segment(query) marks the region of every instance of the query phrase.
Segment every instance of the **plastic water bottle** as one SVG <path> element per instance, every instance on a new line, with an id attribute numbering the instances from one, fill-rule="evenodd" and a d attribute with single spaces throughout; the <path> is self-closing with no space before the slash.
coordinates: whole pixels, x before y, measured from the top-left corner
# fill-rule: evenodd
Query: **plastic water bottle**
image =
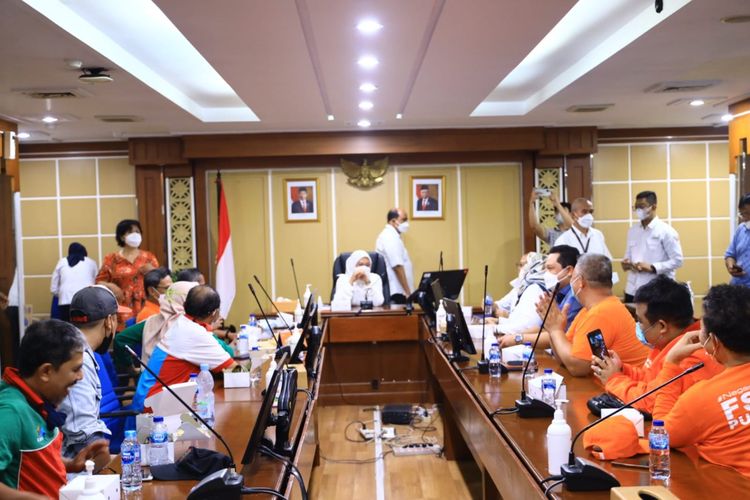
<path id="1" fill-rule="evenodd" d="M 493 299 L 491 295 L 487 295 L 484 300 L 484 316 L 487 317 L 492 317 L 492 313 Z"/>
<path id="2" fill-rule="evenodd" d="M 294 310 L 294 321 L 295 325 L 297 325 L 301 324 L 303 317 L 304 312 L 299 300 L 298 299 L 296 306 Z"/>
<path id="3" fill-rule="evenodd" d="M 553 370 L 549 368 L 544 369 L 544 374 L 541 381 L 542 393 L 542 400 L 550 406 L 554 406 L 555 401 L 556 385 L 556 380 L 553 375 Z"/>
<path id="4" fill-rule="evenodd" d="M 524 343 L 523 359 L 524 367 L 528 366 L 526 369 L 525 376 L 523 382 L 524 391 L 529 392 L 530 384 L 529 385 L 530 380 L 534 378 L 536 373 L 538 369 L 536 358 L 533 354 L 532 346 L 530 342 Z"/>
<path id="5" fill-rule="evenodd" d="M 214 381 L 206 363 L 200 365 L 201 371 L 197 378 L 198 389 L 197 400 L 197 412 L 209 425 L 213 425 L 214 421 Z"/>
<path id="6" fill-rule="evenodd" d="M 246 326 L 251 327 L 257 327 L 258 325 L 256 317 L 254 314 L 250 314 L 249 316 L 248 325 Z"/>
<path id="7" fill-rule="evenodd" d="M 261 375 L 261 364 L 256 365 L 258 366 L 253 367 L 253 363 L 251 360 L 250 370 L 250 382 L 253 387 L 260 381 Z M 259 351 L 259 347 L 256 340 L 256 344 L 251 350 L 251 359 L 255 358 L 260 356 Z"/>
<path id="8" fill-rule="evenodd" d="M 191 403 L 191 408 L 195 411 L 197 412 L 197 388 L 196 391 L 193 396 Z M 198 384 L 197 383 L 197 378 L 198 374 L 196 373 L 191 373 L 189 376 L 189 382 Z"/>
<path id="9" fill-rule="evenodd" d="M 501 375 L 501 353 L 498 343 L 493 343 L 489 351 L 489 371 L 490 377 L 495 378 L 499 378 Z"/>
<path id="10" fill-rule="evenodd" d="M 150 436 L 150 441 L 148 449 L 149 459 L 149 465 L 160 465 L 169 463 L 168 446 L 168 432 L 162 416 L 153 416 L 153 427 Z"/>
<path id="11" fill-rule="evenodd" d="M 124 435 L 125 437 L 121 446 L 121 463 L 122 469 L 121 480 L 122 490 L 126 492 L 139 491 L 142 489 L 142 477 L 141 462 L 140 445 L 137 440 L 137 435 L 135 430 L 126 430 Z"/>
<path id="12" fill-rule="evenodd" d="M 438 334 L 442 334 L 446 333 L 447 329 L 447 313 L 445 309 L 443 301 L 441 300 L 438 308 L 436 312 L 436 330 Z"/>
<path id="13" fill-rule="evenodd" d="M 306 305 L 308 303 L 309 299 L 312 294 L 311 288 L 312 284 L 306 284 L 306 289 L 303 295 L 303 301 Z"/>
<path id="14" fill-rule="evenodd" d="M 650 474 L 652 480 L 665 481 L 669 479 L 670 475 L 670 455 L 669 436 L 662 420 L 654 420 L 649 435 L 650 456 L 649 463 Z"/>
<path id="15" fill-rule="evenodd" d="M 241 325 L 240 330 L 237 341 L 236 348 L 236 357 L 242 359 L 246 359 L 249 355 L 249 336 L 248 332 L 247 325 Z"/>

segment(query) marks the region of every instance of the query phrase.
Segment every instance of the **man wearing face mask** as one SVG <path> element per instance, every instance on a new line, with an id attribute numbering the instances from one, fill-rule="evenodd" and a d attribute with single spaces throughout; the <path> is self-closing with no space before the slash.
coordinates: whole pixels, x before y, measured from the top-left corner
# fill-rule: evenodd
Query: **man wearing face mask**
<path id="1" fill-rule="evenodd" d="M 409 228 L 408 216 L 401 208 L 393 208 L 387 212 L 387 224 L 377 238 L 375 248 L 377 252 L 383 256 L 386 262 L 388 278 L 391 294 L 391 303 L 398 304 L 406 304 L 406 299 L 414 289 L 412 264 L 407 250 L 403 241 L 402 236 Z"/>
<path id="2" fill-rule="evenodd" d="M 160 298 L 173 283 L 169 270 L 165 267 L 159 267 L 146 273 L 144 277 L 144 285 L 146 296 L 143 309 L 138 314 L 136 320 L 137 324 L 160 312 Z"/>
<path id="3" fill-rule="evenodd" d="M 731 241 L 725 253 L 725 263 L 727 271 L 732 277 L 730 283 L 736 285 L 750 286 L 750 193 L 742 196 L 739 203 L 739 223 Z"/>
<path id="4" fill-rule="evenodd" d="M 375 307 L 381 306 L 384 302 L 381 277 L 376 273 L 372 273 L 370 269 L 371 264 L 369 254 L 363 250 L 355 250 L 346 260 L 346 273 L 340 275 L 337 279 L 333 301 L 337 303 L 345 303 L 357 306 L 363 301 L 371 301 Z"/>
<path id="5" fill-rule="evenodd" d="M 606 391 L 624 401 L 634 399 L 657 385 L 656 379 L 663 366 L 670 351 L 687 332 L 700 330 L 700 321 L 694 321 L 691 294 L 686 285 L 677 282 L 665 276 L 659 276 L 639 288 L 635 295 L 636 325 L 636 335 L 640 342 L 652 350 L 642 368 L 622 362 L 616 352 L 609 348 L 610 356 L 603 359 L 592 357 L 592 370 L 594 375 L 604 386 Z M 706 355 L 705 351 L 697 350 L 678 363 L 683 370 L 699 362 L 704 362 L 704 368 L 688 375 L 682 379 L 681 384 L 685 390 L 698 381 L 710 378 L 723 370 L 722 366 Z M 635 409 L 652 413 L 656 396 L 652 395 L 634 404 Z"/>
<path id="6" fill-rule="evenodd" d="M 101 439 L 109 440 L 111 433 L 99 416 L 99 406 L 102 396 L 101 383 L 99 377 L 99 367 L 93 353 L 106 354 L 116 331 L 118 314 L 131 312 L 118 304 L 113 293 L 106 286 L 94 285 L 82 289 L 73 296 L 70 309 L 70 321 L 79 328 L 87 342 L 83 355 L 83 378 L 71 388 L 58 410 L 67 415 L 65 423 L 62 427 L 64 437 L 63 446 L 63 456 L 70 458 L 75 456 L 91 443 Z M 97 470 L 106 464 L 97 464 Z"/>
<path id="7" fill-rule="evenodd" d="M 639 288 L 652 280 L 658 275 L 665 275 L 670 278 L 674 279 L 676 269 L 683 265 L 683 255 L 678 234 L 673 228 L 664 222 L 656 216 L 657 202 L 657 195 L 652 191 L 644 191 L 637 194 L 633 209 L 639 221 L 628 230 L 626 251 L 622 264 L 623 271 L 628 271 L 628 276 L 625 292 L 625 302 L 632 302 L 635 294 Z"/>
<path id="8" fill-rule="evenodd" d="M 592 202 L 584 198 L 578 198 L 573 201 L 571 205 L 573 221 L 573 226 L 562 234 L 555 242 L 556 245 L 564 245 L 571 246 L 577 249 L 581 255 L 589 253 L 604 255 L 611 259 L 611 254 L 607 247 L 604 236 L 602 232 L 592 227 L 594 220 L 594 208 Z"/>
<path id="9" fill-rule="evenodd" d="M 568 304 L 561 311 L 556 307 L 551 307 L 545 323 L 555 357 L 564 365 L 573 376 L 586 376 L 591 374 L 591 350 L 586 334 L 595 330 L 600 330 L 607 348 L 616 351 L 623 362 L 639 366 L 646 360 L 649 352 L 648 348 L 641 344 L 634 335 L 635 325 L 631 315 L 622 303 L 612 292 L 612 274 L 611 260 L 603 255 L 589 253 L 580 257 L 573 272 L 570 282 L 572 292 L 583 307 L 566 332 Z M 537 306 L 537 311 L 542 317 L 545 313 L 552 297 L 546 296 Z"/>
<path id="10" fill-rule="evenodd" d="M 570 204 L 564 202 L 560 203 L 554 191 L 549 194 L 549 198 L 555 211 L 555 220 L 557 224 L 554 228 L 545 227 L 539 221 L 536 209 L 536 202 L 540 196 L 536 189 L 532 191 L 529 202 L 528 217 L 529 224 L 534 230 L 535 235 L 540 239 L 550 245 L 554 245 L 561 234 L 569 229 L 573 223 L 570 213 Z"/>

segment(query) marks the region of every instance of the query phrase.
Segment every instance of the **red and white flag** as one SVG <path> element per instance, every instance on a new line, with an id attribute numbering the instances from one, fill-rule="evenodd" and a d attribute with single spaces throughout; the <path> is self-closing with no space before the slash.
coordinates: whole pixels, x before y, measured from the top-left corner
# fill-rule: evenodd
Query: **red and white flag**
<path id="1" fill-rule="evenodd" d="M 223 318 L 227 318 L 230 309 L 236 293 L 235 270 L 232 246 L 230 222 L 220 173 L 217 177 L 218 195 L 218 208 L 219 220 L 218 243 L 216 274 L 216 290 L 221 298 L 220 313 Z"/>

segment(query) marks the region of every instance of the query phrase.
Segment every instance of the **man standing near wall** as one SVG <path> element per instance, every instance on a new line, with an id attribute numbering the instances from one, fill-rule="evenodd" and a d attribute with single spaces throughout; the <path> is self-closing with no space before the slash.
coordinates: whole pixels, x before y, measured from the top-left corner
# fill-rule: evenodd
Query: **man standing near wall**
<path id="1" fill-rule="evenodd" d="M 388 211 L 386 225 L 377 238 L 375 247 L 377 252 L 384 257 L 387 265 L 387 272 L 391 294 L 391 303 L 404 304 L 413 290 L 413 270 L 410 258 L 402 239 L 402 234 L 408 230 L 408 216 L 401 208 L 394 208 Z"/>
<path id="2" fill-rule="evenodd" d="M 637 194 L 633 210 L 636 214 L 640 222 L 633 225 L 628 232 L 625 255 L 622 261 L 623 270 L 629 272 L 625 292 L 625 302 L 631 303 L 638 289 L 662 274 L 674 280 L 675 270 L 683 265 L 683 255 L 678 233 L 656 215 L 657 203 L 657 197 L 654 191 L 644 191 Z"/>
<path id="3" fill-rule="evenodd" d="M 611 254 L 606 245 L 605 239 L 602 232 L 592 227 L 594 220 L 594 207 L 591 201 L 584 198 L 577 198 L 571 203 L 573 223 L 573 226 L 562 234 L 555 242 L 555 245 L 566 245 L 578 249 L 581 255 L 589 253 L 604 255 L 611 259 Z"/>

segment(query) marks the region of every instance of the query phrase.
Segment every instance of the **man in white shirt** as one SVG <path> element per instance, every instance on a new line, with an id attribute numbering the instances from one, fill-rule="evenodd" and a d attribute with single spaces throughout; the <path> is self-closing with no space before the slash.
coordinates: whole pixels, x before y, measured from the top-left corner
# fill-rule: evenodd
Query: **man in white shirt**
<path id="1" fill-rule="evenodd" d="M 387 265 L 387 271 L 392 303 L 403 304 L 414 289 L 412 264 L 401 236 L 409 228 L 407 215 L 401 208 L 394 208 L 388 211 L 386 225 L 377 238 L 375 247 L 376 251 L 384 257 Z"/>
<path id="2" fill-rule="evenodd" d="M 632 226 L 628 231 L 626 251 L 622 264 L 622 269 L 629 272 L 625 292 L 625 302 L 633 302 L 633 297 L 639 288 L 654 279 L 657 275 L 663 274 L 674 280 L 676 269 L 683 265 L 683 255 L 678 233 L 674 229 L 656 216 L 657 202 L 657 195 L 652 191 L 644 191 L 637 194 L 633 209 L 640 221 Z"/>
<path id="3" fill-rule="evenodd" d="M 584 198 L 577 198 L 572 202 L 571 209 L 572 207 L 573 226 L 562 234 L 555 242 L 556 246 L 563 245 L 567 245 L 578 249 L 581 255 L 588 253 L 606 255 L 610 260 L 612 257 L 610 252 L 606 245 L 604 236 L 602 232 L 592 227 L 594 220 L 593 214 L 594 210 L 592 202 Z"/>

